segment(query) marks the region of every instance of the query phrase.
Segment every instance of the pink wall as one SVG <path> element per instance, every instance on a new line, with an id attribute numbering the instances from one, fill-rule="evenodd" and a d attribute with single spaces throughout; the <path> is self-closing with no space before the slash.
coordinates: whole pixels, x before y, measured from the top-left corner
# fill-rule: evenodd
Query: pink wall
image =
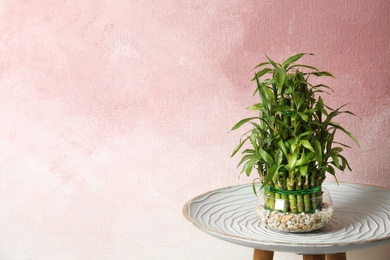
<path id="1" fill-rule="evenodd" d="M 264 58 L 264 52 L 279 61 L 299 52 L 311 52 L 317 55 L 303 60 L 335 74 L 337 78 L 329 81 L 337 95 L 327 99 L 334 107 L 351 101 L 349 108 L 363 119 L 343 117 L 343 124 L 355 134 L 361 143 L 361 148 L 346 152 L 354 171 L 338 175 L 341 180 L 389 187 L 389 106 L 390 2 L 385 0 L 319 1 L 173 1 L 15 1 L 5 0 L 0 3 L 0 231 L 0 259 L 250 259 L 251 250 L 223 242 L 202 233 L 189 224 L 181 214 L 181 208 L 187 200 L 208 190 L 252 181 L 245 178 L 237 179 L 236 158 L 230 160 L 229 155 L 239 140 L 240 133 L 227 134 L 232 125 L 243 116 L 250 115 L 244 108 L 252 102 L 251 68 Z M 386 248 L 355 253 L 355 259 L 366 259 L 364 254 L 386 257 Z M 280 254 L 280 258 L 291 259 L 292 255 Z"/>

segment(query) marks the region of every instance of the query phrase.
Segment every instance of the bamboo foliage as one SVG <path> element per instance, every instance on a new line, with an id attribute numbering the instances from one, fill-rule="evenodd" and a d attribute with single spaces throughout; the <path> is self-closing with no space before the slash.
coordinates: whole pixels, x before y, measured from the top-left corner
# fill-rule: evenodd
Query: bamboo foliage
<path id="1" fill-rule="evenodd" d="M 261 63 L 255 67 L 256 71 L 253 80 L 257 85 L 254 94 L 259 96 L 260 102 L 250 106 L 247 109 L 257 112 L 258 116 L 242 119 L 233 126 L 232 130 L 236 130 L 249 123 L 252 127 L 249 132 L 244 133 L 240 141 L 231 156 L 235 155 L 241 150 L 242 157 L 238 165 L 248 177 L 256 167 L 263 189 L 265 185 L 279 189 L 288 190 L 307 190 L 320 186 L 328 173 L 336 177 L 336 169 L 343 171 L 351 168 L 347 160 L 342 154 L 344 148 L 351 148 L 334 140 L 336 132 L 342 132 L 359 145 L 353 134 L 333 120 L 341 114 L 355 115 L 351 112 L 343 109 L 346 105 L 333 109 L 326 105 L 319 94 L 328 93 L 333 90 L 328 86 L 324 84 L 313 85 L 308 81 L 313 77 L 334 77 L 330 72 L 321 71 L 315 67 L 296 63 L 305 55 L 313 55 L 301 53 L 289 58 L 281 64 L 274 61 L 267 56 L 267 61 Z M 303 212 L 313 210 L 319 207 L 318 203 L 309 202 L 311 197 L 321 196 L 321 190 L 314 194 L 292 195 L 267 193 L 271 195 L 288 199 L 290 206 L 284 210 L 295 212 Z"/>

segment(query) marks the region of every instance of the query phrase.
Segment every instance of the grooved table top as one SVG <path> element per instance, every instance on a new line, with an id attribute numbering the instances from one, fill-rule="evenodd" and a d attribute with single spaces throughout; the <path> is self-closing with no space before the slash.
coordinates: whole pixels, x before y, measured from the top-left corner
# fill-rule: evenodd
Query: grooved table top
<path id="1" fill-rule="evenodd" d="M 258 220 L 256 213 L 257 200 L 253 193 L 251 184 L 228 187 L 208 192 L 197 197 L 187 202 L 183 209 L 184 216 L 197 227 L 208 234 L 223 240 L 252 248 L 273 251 L 291 252 L 301 254 L 331 254 L 380 245 L 390 242 L 390 190 L 385 188 L 358 184 L 344 183 L 337 184 L 332 182 L 326 182 L 322 185 L 329 190 L 334 206 L 334 216 L 328 225 L 323 229 L 317 232 L 301 234 L 276 232 L 263 227 Z"/>

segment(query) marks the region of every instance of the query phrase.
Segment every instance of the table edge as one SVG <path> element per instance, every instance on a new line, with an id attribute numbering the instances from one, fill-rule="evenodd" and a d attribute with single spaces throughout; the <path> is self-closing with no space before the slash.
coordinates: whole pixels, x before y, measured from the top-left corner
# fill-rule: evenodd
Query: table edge
<path id="1" fill-rule="evenodd" d="M 182 210 L 184 217 L 196 227 L 202 231 L 206 233 L 222 240 L 228 241 L 232 243 L 237 244 L 235 241 L 241 241 L 252 244 L 252 248 L 264 249 L 269 247 L 276 248 L 276 252 L 278 247 L 296 248 L 297 245 L 295 245 L 283 242 L 276 243 L 267 243 L 267 241 L 261 240 L 248 239 L 237 236 L 232 235 L 219 232 L 201 225 L 191 218 L 188 212 L 190 203 L 196 199 L 209 194 L 215 192 L 219 190 L 239 188 L 253 185 L 250 183 L 235 185 L 219 188 L 206 192 L 194 197 L 185 203 Z M 316 249 L 320 248 L 329 249 L 333 247 L 343 248 L 361 246 L 361 247 L 353 249 L 358 249 L 368 247 L 377 246 L 373 244 L 376 244 L 387 241 L 390 242 L 390 236 L 387 237 L 369 240 L 362 240 L 354 242 L 342 243 L 326 243 L 321 245 L 319 244 L 305 244 L 305 249 L 315 248 Z M 340 185 L 344 184 L 349 185 L 357 185 L 366 186 L 383 190 L 386 190 L 390 192 L 390 188 L 379 186 L 367 184 L 354 183 L 348 182 L 340 182 L 324 182 L 325 188 L 327 184 L 334 185 Z M 330 250 L 331 253 L 340 252 L 340 250 L 336 250 L 334 251 Z M 234 242 L 229 240 L 235 240 Z"/>

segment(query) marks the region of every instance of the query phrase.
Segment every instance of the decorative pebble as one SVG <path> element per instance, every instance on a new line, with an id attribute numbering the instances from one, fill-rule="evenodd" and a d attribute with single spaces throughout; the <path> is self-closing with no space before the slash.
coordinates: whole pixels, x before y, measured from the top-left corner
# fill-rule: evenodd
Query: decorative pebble
<path id="1" fill-rule="evenodd" d="M 286 215 L 281 218 L 286 222 L 290 221 L 293 217 L 293 215 L 291 214 L 287 215 Z"/>
<path id="2" fill-rule="evenodd" d="M 325 226 L 330 220 L 332 218 L 333 212 L 325 209 L 321 210 L 316 210 L 315 213 L 285 213 L 277 211 L 272 211 L 259 207 L 257 211 L 258 216 L 261 222 L 272 229 L 277 230 L 291 232 L 306 232 L 316 230 L 321 228 Z"/>

